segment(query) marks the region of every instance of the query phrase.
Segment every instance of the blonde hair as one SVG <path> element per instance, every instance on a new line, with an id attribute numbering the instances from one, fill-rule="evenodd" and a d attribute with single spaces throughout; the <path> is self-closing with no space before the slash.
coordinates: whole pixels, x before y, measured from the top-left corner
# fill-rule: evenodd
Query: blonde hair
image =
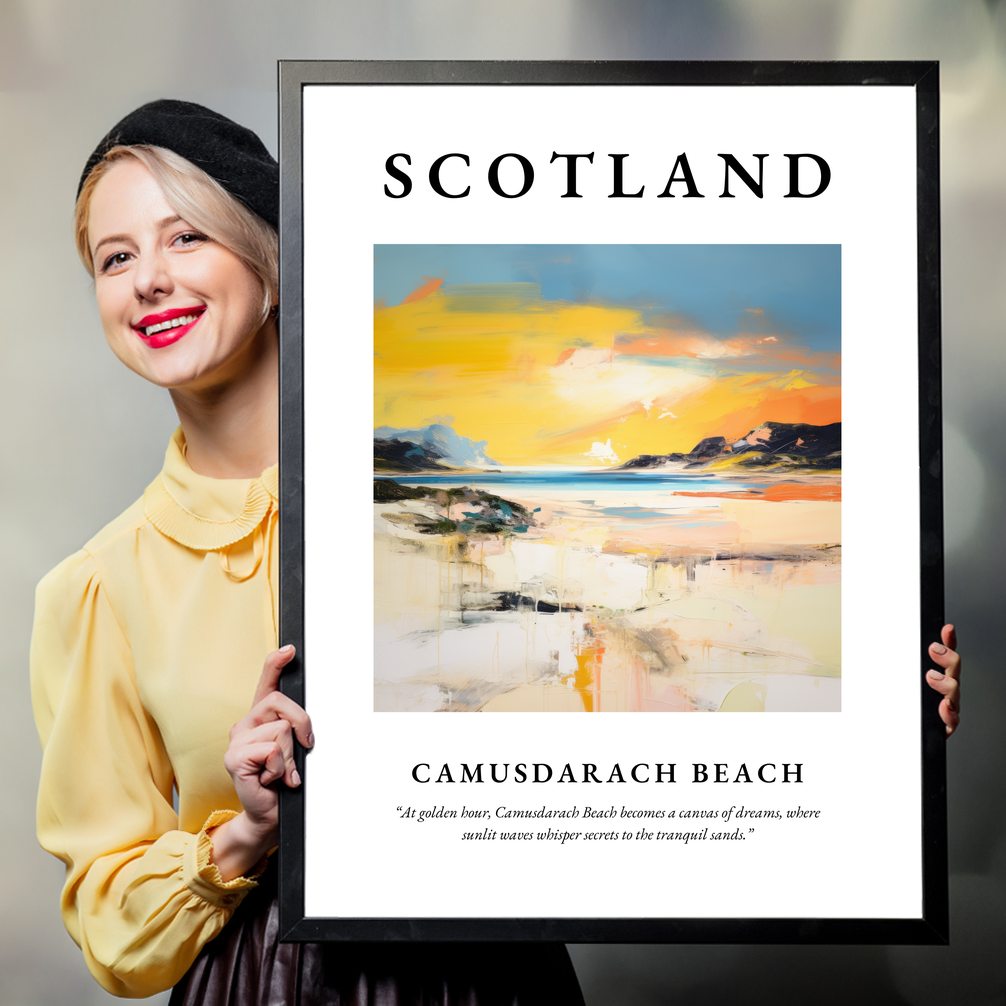
<path id="1" fill-rule="evenodd" d="M 237 255 L 259 279 L 263 288 L 263 324 L 278 299 L 278 236 L 275 229 L 243 204 L 195 164 L 166 148 L 144 145 L 112 147 L 92 169 L 82 187 L 76 203 L 74 223 L 76 247 L 82 262 L 93 279 L 95 270 L 88 239 L 90 201 L 97 184 L 115 162 L 129 158 L 137 160 L 148 169 L 161 188 L 170 207 L 185 221 Z"/>

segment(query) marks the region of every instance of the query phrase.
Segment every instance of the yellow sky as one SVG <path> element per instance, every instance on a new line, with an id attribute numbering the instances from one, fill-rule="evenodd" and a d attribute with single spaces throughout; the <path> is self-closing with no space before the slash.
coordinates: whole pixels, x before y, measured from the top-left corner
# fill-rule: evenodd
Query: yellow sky
<path id="1" fill-rule="evenodd" d="M 839 420 L 840 389 L 836 377 L 822 374 L 822 361 L 777 335 L 717 339 L 707 333 L 648 322 L 640 310 L 615 304 L 551 302 L 507 291 L 460 296 L 433 289 L 433 282 L 398 306 L 375 308 L 375 425 L 413 428 L 437 421 L 448 423 L 462 436 L 487 442 L 486 454 L 503 465 L 617 463 L 635 456 L 691 450 L 703 437 L 718 435 L 736 439 L 766 420 L 825 424 Z"/>

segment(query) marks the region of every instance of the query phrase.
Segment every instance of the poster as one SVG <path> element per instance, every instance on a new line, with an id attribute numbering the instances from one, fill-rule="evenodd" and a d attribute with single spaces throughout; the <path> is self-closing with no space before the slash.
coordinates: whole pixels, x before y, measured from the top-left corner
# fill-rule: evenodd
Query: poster
<path id="1" fill-rule="evenodd" d="M 938 503 L 919 456 L 932 449 L 939 266 L 923 232 L 936 218 L 934 149 L 919 140 L 935 111 L 934 84 L 911 64 L 889 65 L 284 64 L 281 103 L 283 194 L 284 638 L 300 639 L 302 690 L 321 742 L 306 760 L 304 793 L 284 795 L 284 913 L 293 938 L 940 940 L 939 753 L 923 758 L 922 644 L 940 623 Z"/>
<path id="2" fill-rule="evenodd" d="M 841 249 L 834 245 L 384 245 L 375 247 L 375 709 L 382 711 L 803 711 L 840 709 L 841 633 Z M 790 317 L 805 337 L 782 331 L 775 316 Z"/>

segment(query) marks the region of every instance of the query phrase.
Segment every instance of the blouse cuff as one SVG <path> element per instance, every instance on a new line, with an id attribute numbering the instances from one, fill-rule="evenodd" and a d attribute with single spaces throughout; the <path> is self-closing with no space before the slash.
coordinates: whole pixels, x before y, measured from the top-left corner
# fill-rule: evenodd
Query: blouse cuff
<path id="1" fill-rule="evenodd" d="M 236 817 L 239 812 L 232 810 L 221 810 L 212 812 L 193 842 L 186 843 L 183 859 L 183 878 L 188 888 L 200 897 L 218 907 L 225 909 L 234 909 L 244 898 L 248 891 L 258 886 L 256 880 L 264 871 L 269 863 L 266 855 L 247 875 L 224 881 L 218 867 L 211 860 L 213 846 L 208 831 Z"/>

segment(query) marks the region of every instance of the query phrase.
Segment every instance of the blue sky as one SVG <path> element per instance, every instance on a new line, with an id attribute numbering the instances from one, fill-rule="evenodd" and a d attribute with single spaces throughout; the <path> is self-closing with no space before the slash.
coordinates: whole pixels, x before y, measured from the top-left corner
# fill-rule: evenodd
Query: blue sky
<path id="1" fill-rule="evenodd" d="M 761 308 L 774 328 L 785 331 L 815 350 L 839 351 L 841 347 L 841 245 L 375 245 L 375 299 L 393 307 L 427 278 L 444 278 L 445 284 L 539 282 L 544 299 L 570 301 L 594 300 L 643 306 L 655 313 L 683 315 L 714 335 L 727 336 L 747 327 L 750 319 L 746 309 Z"/>

